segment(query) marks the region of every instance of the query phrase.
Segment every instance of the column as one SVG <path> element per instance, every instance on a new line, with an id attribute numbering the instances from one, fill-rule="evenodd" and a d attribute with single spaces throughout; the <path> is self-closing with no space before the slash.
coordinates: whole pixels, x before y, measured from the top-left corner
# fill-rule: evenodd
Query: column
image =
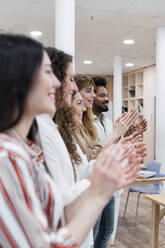
<path id="1" fill-rule="evenodd" d="M 156 161 L 161 162 L 162 164 L 161 172 L 165 174 L 165 27 L 161 27 L 157 29 L 156 34 L 156 68 L 157 72 L 156 91 L 156 126 L 155 130 L 156 140 Z M 162 193 L 165 193 L 165 183 L 163 183 L 164 185 L 162 189 Z"/>
<path id="2" fill-rule="evenodd" d="M 114 55 L 113 61 L 114 65 L 113 69 L 114 75 L 114 82 L 113 89 L 114 87 L 113 94 L 113 101 L 114 111 L 113 115 L 114 117 L 114 121 L 119 117 L 121 116 L 122 112 L 122 65 L 121 56 L 119 55 L 115 56 Z M 113 232 L 111 236 L 111 244 L 114 245 L 117 228 L 119 212 L 120 204 L 120 197 L 123 191 L 124 190 L 120 190 L 115 193 L 115 209 L 114 224 L 114 228 Z"/>
<path id="3" fill-rule="evenodd" d="M 55 46 L 56 48 L 64 51 L 65 52 L 71 54 L 74 58 L 75 52 L 75 0 L 55 0 Z"/>
<path id="4" fill-rule="evenodd" d="M 122 111 L 122 65 L 121 56 L 117 55 L 118 56 L 114 56 L 114 69 L 113 67 L 114 75 L 114 89 L 113 93 L 114 109 L 114 122 L 120 115 L 121 117 Z"/>

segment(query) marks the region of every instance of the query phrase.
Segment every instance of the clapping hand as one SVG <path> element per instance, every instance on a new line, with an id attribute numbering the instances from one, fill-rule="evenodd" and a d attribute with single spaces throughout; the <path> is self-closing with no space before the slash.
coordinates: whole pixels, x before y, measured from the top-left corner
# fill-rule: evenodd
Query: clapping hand
<path id="1" fill-rule="evenodd" d="M 113 145 L 102 151 L 99 155 L 94 165 L 93 173 L 91 174 L 90 178 L 95 194 L 97 193 L 103 199 L 108 201 L 110 196 L 116 191 L 122 188 L 127 186 L 135 181 L 138 177 L 138 172 L 142 167 L 136 153 L 135 145 L 129 143 L 125 144 L 118 143 L 120 144 Z"/>
<path id="2" fill-rule="evenodd" d="M 122 114 L 122 116 L 117 119 L 114 125 L 114 132 L 119 138 L 122 134 L 123 135 L 128 131 L 130 127 L 134 125 L 136 120 L 137 120 L 138 114 L 136 110 L 132 110 L 128 113 L 126 113 L 126 112 Z"/>

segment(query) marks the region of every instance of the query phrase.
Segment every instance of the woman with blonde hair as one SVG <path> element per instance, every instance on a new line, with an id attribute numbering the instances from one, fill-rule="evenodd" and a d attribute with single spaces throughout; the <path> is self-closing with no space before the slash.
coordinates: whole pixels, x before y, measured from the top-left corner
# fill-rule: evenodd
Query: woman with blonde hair
<path id="1" fill-rule="evenodd" d="M 82 125 L 78 128 L 76 130 L 74 134 L 74 136 L 77 142 L 81 148 L 84 154 L 86 154 L 88 161 L 95 159 L 102 150 L 103 148 L 102 144 L 99 144 L 96 139 L 97 137 L 97 132 L 96 128 L 93 123 L 93 116 L 92 109 L 93 101 L 95 96 L 94 91 L 95 86 L 93 80 L 90 78 L 83 76 L 75 76 L 75 81 L 80 93 L 82 96 L 84 105 L 86 109 L 83 113 L 82 121 Z"/>
<path id="2" fill-rule="evenodd" d="M 84 104 L 86 108 L 86 111 L 84 111 L 82 120 L 82 124 L 78 131 L 76 129 L 75 136 L 76 140 L 80 146 L 83 152 L 86 154 L 89 161 L 92 159 L 96 159 L 96 158 L 101 150 L 111 145 L 112 144 L 117 143 L 122 135 L 127 131 L 132 124 L 133 124 L 137 117 L 137 115 L 136 111 L 133 111 L 127 114 L 124 114 L 119 118 L 114 126 L 114 130 L 113 131 L 104 142 L 100 143 L 96 140 L 97 136 L 97 131 L 95 126 L 93 123 L 93 119 L 94 119 L 92 111 L 92 107 L 95 95 L 94 91 L 95 89 L 95 85 L 92 79 L 88 77 L 79 75 L 75 76 L 75 81 L 81 95 L 82 95 Z"/>

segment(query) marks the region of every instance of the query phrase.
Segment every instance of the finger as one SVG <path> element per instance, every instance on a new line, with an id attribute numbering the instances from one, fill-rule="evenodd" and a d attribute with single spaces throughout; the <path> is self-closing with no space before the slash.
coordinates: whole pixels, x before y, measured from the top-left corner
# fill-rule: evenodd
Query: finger
<path id="1" fill-rule="evenodd" d="M 120 120 L 121 118 L 121 116 L 118 118 L 117 119 L 115 122 L 116 125 Z M 124 114 L 125 114 L 125 113 L 124 112 Z"/>
<path id="2" fill-rule="evenodd" d="M 131 173 L 132 170 L 138 165 L 138 161 L 135 157 L 134 155 L 131 160 L 133 161 L 130 163 L 123 169 L 125 174 L 127 174 Z"/>
<path id="3" fill-rule="evenodd" d="M 140 167 L 139 165 L 135 171 L 134 169 L 134 172 L 129 176 L 125 175 L 125 174 L 121 176 L 121 179 L 118 186 L 118 189 L 120 189 L 129 185 L 133 183 L 139 176 L 139 170 L 143 167 L 141 164 Z"/>
<path id="4" fill-rule="evenodd" d="M 131 118 L 127 119 L 127 125 L 129 126 L 134 124 L 137 119 L 138 116 L 137 113 L 133 113 L 135 114 L 129 117 Z"/>
<path id="5" fill-rule="evenodd" d="M 136 175 L 137 175 L 138 178 L 139 176 L 138 172 L 143 168 L 143 165 L 140 164 L 136 165 L 138 164 L 134 164 L 134 166 L 132 170 L 128 173 L 126 174 L 126 178 L 129 179 L 130 179 Z"/>
<path id="6" fill-rule="evenodd" d="M 133 111 L 131 111 L 126 114 L 128 115 L 122 116 L 122 119 L 121 117 L 122 121 L 126 122 L 124 121 L 126 121 L 133 116 L 134 116 L 135 112 Z"/>
<path id="7" fill-rule="evenodd" d="M 135 149 L 132 147 L 128 147 L 130 148 L 127 148 L 120 161 L 121 162 L 125 159 L 127 158 L 129 161 L 130 156 L 135 155 Z"/>

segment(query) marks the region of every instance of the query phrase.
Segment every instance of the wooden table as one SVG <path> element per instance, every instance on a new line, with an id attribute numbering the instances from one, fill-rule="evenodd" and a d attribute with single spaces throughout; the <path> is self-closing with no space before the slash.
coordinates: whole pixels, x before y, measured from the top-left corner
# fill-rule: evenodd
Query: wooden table
<path id="1" fill-rule="evenodd" d="M 160 221 L 165 215 L 165 195 L 161 194 L 155 194 L 151 195 L 145 195 L 146 198 L 152 201 L 152 209 L 151 226 L 151 234 L 150 247 L 153 248 L 158 248 L 158 244 L 159 226 Z M 163 207 L 160 211 L 160 206 L 163 206 L 164 208 Z"/>
<path id="2" fill-rule="evenodd" d="M 165 177 L 160 177 L 154 178 L 155 177 L 151 178 L 142 178 L 136 179 L 135 183 L 136 182 L 153 182 L 153 183 L 161 181 L 165 181 Z"/>

